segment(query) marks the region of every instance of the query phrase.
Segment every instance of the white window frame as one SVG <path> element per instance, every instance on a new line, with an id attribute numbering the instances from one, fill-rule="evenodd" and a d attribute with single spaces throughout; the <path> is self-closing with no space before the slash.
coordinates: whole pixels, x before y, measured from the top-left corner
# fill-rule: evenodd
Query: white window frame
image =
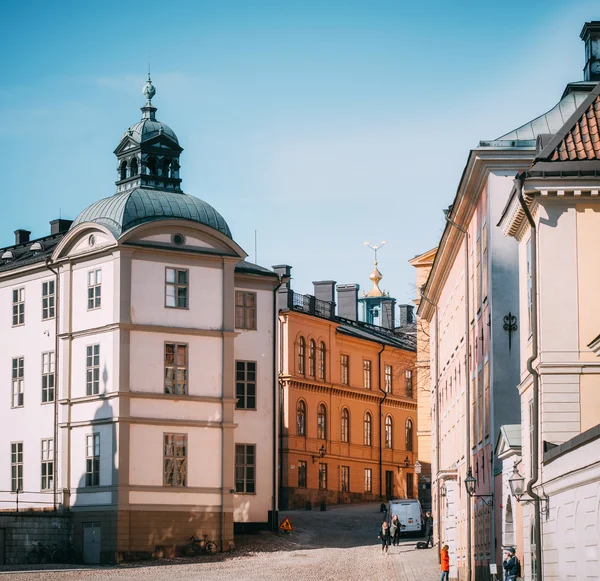
<path id="1" fill-rule="evenodd" d="M 25 287 L 20 287 L 12 290 L 12 325 L 13 327 L 25 325 Z"/>
<path id="2" fill-rule="evenodd" d="M 363 387 L 366 389 L 371 389 L 371 370 L 372 366 L 371 364 L 371 360 L 365 359 L 363 361 Z"/>
<path id="3" fill-rule="evenodd" d="M 20 408 L 24 406 L 24 357 L 12 357 L 11 378 L 11 408 Z"/>
<path id="4" fill-rule="evenodd" d="M 86 434 L 86 474 L 85 487 L 100 486 L 100 433 Z"/>
<path id="5" fill-rule="evenodd" d="M 86 345 L 86 396 L 99 395 L 100 385 L 100 344 Z"/>
<path id="6" fill-rule="evenodd" d="M 166 267 L 165 272 L 165 308 L 180 309 L 189 309 L 189 270 L 172 267 Z M 180 275 L 184 275 L 184 280 L 180 280 Z"/>
<path id="7" fill-rule="evenodd" d="M 55 280 L 51 279 L 50 280 L 42 282 L 42 320 L 47 320 L 55 318 Z"/>
<path id="8" fill-rule="evenodd" d="M 370 468 L 365 468 L 365 492 L 368 493 L 372 493 L 372 469 Z"/>
<path id="9" fill-rule="evenodd" d="M 164 343 L 164 393 L 174 395 L 188 395 L 189 378 L 188 373 L 189 349 L 188 344 L 182 343 L 169 343 Z M 182 364 L 179 358 L 181 348 L 183 351 L 184 360 Z M 172 353 L 168 353 L 169 347 L 172 347 Z"/>
<path id="10" fill-rule="evenodd" d="M 54 481 L 54 442 L 53 438 L 41 439 L 41 477 L 40 490 L 44 491 L 53 489 Z"/>
<path id="11" fill-rule="evenodd" d="M 95 310 L 101 308 L 101 297 L 102 275 L 102 269 L 95 269 L 87 272 L 88 293 L 87 298 L 87 310 Z"/>
<path id="12" fill-rule="evenodd" d="M 256 444 L 236 443 L 235 454 L 235 494 L 256 494 L 256 479 L 257 475 L 256 470 L 256 464 L 257 448 Z"/>
<path id="13" fill-rule="evenodd" d="M 393 370 L 392 365 L 386 363 L 385 367 L 385 371 L 384 375 L 385 381 L 385 389 L 386 393 L 392 393 L 392 376 Z"/>
<path id="14" fill-rule="evenodd" d="M 23 477 L 24 467 L 23 469 L 24 447 L 23 442 L 11 442 L 11 492 L 14 493 L 23 491 Z"/>
<path id="15" fill-rule="evenodd" d="M 55 368 L 55 355 L 54 351 L 42 353 L 42 387 L 41 400 L 42 404 L 54 402 L 55 396 L 55 385 L 56 381 Z"/>

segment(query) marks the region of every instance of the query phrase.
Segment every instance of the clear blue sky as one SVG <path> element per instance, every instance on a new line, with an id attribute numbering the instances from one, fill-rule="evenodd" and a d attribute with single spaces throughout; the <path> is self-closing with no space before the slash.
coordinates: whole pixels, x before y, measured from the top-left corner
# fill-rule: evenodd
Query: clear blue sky
<path id="1" fill-rule="evenodd" d="M 254 231 L 258 231 L 258 262 L 267 266 L 280 263 L 292 264 L 295 291 L 312 292 L 311 280 L 330 279 L 368 289 L 373 256 L 362 242 L 390 241 L 380 255 L 382 286 L 403 303 L 414 297 L 414 273 L 407 260 L 436 245 L 443 227 L 442 209 L 451 203 L 469 151 L 481 139 L 493 139 L 544 112 L 557 102 L 567 82 L 581 79 L 585 56 L 579 34 L 585 20 L 600 19 L 598 0 L 504 0 L 496 2 L 306 0 L 273 2 L 257 0 L 79 2 L 12 2 L 4 5 L 0 24 L 0 165 L 3 177 L 0 220 L 0 247 L 13 244 L 15 228 L 31 229 L 35 238 L 48 234 L 51 218 L 73 218 L 91 202 L 113 194 L 117 163 L 113 151 L 127 127 L 139 120 L 147 63 L 150 57 L 159 119 L 174 128 L 184 149 L 181 161 L 184 191 L 208 201 L 226 218 L 238 243 L 254 258 Z"/>

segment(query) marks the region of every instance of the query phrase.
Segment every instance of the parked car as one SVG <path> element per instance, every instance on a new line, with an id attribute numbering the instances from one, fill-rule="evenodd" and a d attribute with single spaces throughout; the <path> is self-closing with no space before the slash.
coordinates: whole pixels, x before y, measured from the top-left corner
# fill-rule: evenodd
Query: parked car
<path id="1" fill-rule="evenodd" d="M 423 514 L 420 502 L 416 499 L 394 499 L 388 502 L 388 512 L 387 516 L 390 523 L 394 515 L 398 515 L 398 518 L 402 526 L 401 532 L 405 534 L 421 534 L 423 530 Z"/>

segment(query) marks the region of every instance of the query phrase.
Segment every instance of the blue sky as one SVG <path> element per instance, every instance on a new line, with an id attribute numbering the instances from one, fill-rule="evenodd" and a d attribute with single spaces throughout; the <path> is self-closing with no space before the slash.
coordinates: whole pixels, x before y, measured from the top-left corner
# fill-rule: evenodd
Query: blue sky
<path id="1" fill-rule="evenodd" d="M 254 258 L 254 235 L 257 230 L 259 264 L 291 264 L 296 292 L 312 292 L 311 280 L 332 279 L 342 283 L 358 282 L 367 291 L 373 256 L 362 242 L 389 240 L 380 254 L 381 285 L 402 303 L 413 299 L 415 273 L 406 261 L 436 245 L 443 228 L 442 208 L 451 203 L 469 151 L 481 139 L 493 139 L 544 112 L 558 101 L 567 82 L 581 80 L 585 56 L 579 34 L 585 20 L 600 19 L 597 1 L 529 0 L 493 2 L 447 1 L 233 1 L 221 0 L 188 2 L 147 0 L 122 2 L 15 2 L 4 5 L 0 28 L 0 165 L 3 177 L 0 247 L 13 244 L 15 228 L 26 228 L 37 238 L 49 234 L 49 221 L 60 216 L 71 219 L 93 201 L 113 194 L 117 168 L 113 152 L 125 130 L 139 119 L 148 60 L 152 63 L 157 118 L 174 128 L 184 149 L 181 160 L 184 191 L 208 201 L 226 218 L 238 243 Z"/>

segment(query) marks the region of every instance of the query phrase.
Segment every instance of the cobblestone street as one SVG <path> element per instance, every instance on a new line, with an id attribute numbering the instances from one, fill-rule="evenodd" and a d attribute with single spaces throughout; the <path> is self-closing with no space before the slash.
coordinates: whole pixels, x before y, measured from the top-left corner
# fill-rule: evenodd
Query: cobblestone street
<path id="1" fill-rule="evenodd" d="M 390 555 L 382 555 L 377 536 L 381 519 L 377 504 L 331 507 L 326 512 L 312 511 L 290 511 L 279 514 L 281 519 L 289 517 L 294 528 L 293 534 L 277 536 L 267 533 L 238 537 L 238 549 L 233 554 L 191 559 L 177 559 L 112 567 L 102 567 L 73 570 L 63 569 L 56 571 L 6 571 L 8 578 L 24 581 L 63 581 L 92 580 L 121 581 L 190 581 L 198 579 L 219 581 L 244 580 L 280 581 L 285 580 L 368 580 L 437 581 L 440 576 L 436 550 L 415 550 L 416 539 L 403 540 L 400 547 L 390 547 Z"/>

